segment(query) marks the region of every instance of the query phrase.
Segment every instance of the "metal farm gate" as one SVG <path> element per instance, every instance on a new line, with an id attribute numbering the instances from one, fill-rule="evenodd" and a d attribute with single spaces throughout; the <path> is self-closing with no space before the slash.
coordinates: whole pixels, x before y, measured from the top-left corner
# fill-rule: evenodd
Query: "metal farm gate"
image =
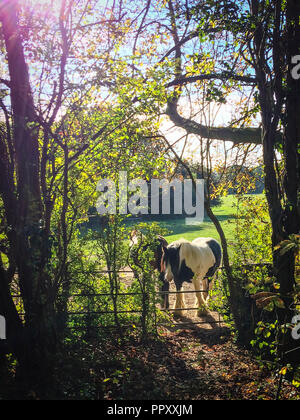
<path id="1" fill-rule="evenodd" d="M 101 309 L 94 310 L 100 300 L 112 301 L 114 298 L 111 293 L 82 293 L 72 294 L 69 299 L 72 306 L 80 307 L 80 309 L 72 310 L 68 310 L 68 324 L 70 329 L 81 329 L 85 330 L 88 336 L 90 330 L 94 328 L 93 325 L 95 319 L 107 316 L 112 318 L 115 316 L 126 315 L 131 315 L 142 316 L 148 308 L 143 306 L 143 302 L 149 302 L 149 299 L 157 300 L 165 294 L 168 293 L 172 299 L 179 293 L 188 296 L 195 296 L 195 292 L 206 292 L 206 290 L 195 290 L 191 284 L 191 290 L 186 290 L 179 292 L 172 290 L 166 292 L 155 290 L 150 298 L 149 293 L 135 292 L 117 292 L 117 298 L 120 302 L 123 298 L 134 297 L 140 297 L 141 306 L 133 309 L 120 309 L 119 307 L 115 310 L 107 310 L 103 304 Z M 187 315 L 184 320 L 177 318 L 174 320 L 170 318 L 170 320 L 163 322 L 159 320 L 159 314 L 165 313 L 174 314 L 181 309 L 177 309 L 173 309 L 171 304 L 169 309 L 162 309 L 159 304 L 155 304 L 152 309 L 153 321 L 156 327 L 167 327 L 171 325 L 179 329 L 184 329 L 193 328 L 196 326 L 206 325 L 223 327 L 225 323 L 220 313 L 213 312 L 213 316 L 209 315 L 209 319 L 191 318 L 188 314 L 199 309 L 193 305 L 181 308 Z M 97 328 L 110 329 L 119 327 L 113 322 L 109 324 L 97 323 Z M 110 271 L 99 271 L 88 274 L 98 275 L 108 275 Z M 118 271 L 118 274 L 129 274 L 133 276 L 133 272 L 128 270 Z M 121 325 L 122 328 L 128 328 L 132 327 L 132 322 L 130 323 Z M 72 325 L 72 322 L 75 318 L 79 319 L 77 325 Z M 142 326 L 135 322 L 134 327 L 138 328 Z M 85 298 L 85 304 L 79 303 Z M 219 273 L 223 270 L 220 267 Z"/>
<path id="2" fill-rule="evenodd" d="M 136 315 L 137 318 L 145 314 L 148 309 L 147 307 L 143 307 L 143 303 L 149 302 L 151 298 L 156 300 L 160 297 L 167 293 L 174 298 L 178 292 L 187 296 L 195 296 L 195 292 L 206 292 L 206 290 L 195 290 L 190 285 L 190 290 L 186 290 L 179 292 L 172 290 L 168 292 L 164 292 L 156 290 L 151 297 L 146 293 L 121 291 L 116 294 L 119 301 L 131 297 L 140 297 L 140 306 L 130 309 L 119 307 L 121 305 L 116 305 L 114 310 L 106 308 L 112 300 L 117 297 L 109 293 L 84 293 L 72 294 L 69 299 L 77 309 L 68 311 L 68 324 L 71 329 L 83 329 L 88 333 L 93 327 L 94 320 L 104 317 L 111 317 L 111 322 L 97 322 L 97 328 L 111 328 L 120 327 L 124 328 L 132 326 L 132 322 L 117 325 L 113 317 L 125 315 Z M 217 326 L 220 328 L 226 325 L 220 313 L 216 312 L 210 312 L 208 316 L 203 319 L 189 316 L 192 311 L 197 311 L 198 308 L 194 306 L 192 302 L 182 309 L 187 316 L 175 320 L 171 319 L 162 321 L 159 318 L 161 313 L 177 314 L 175 313 L 181 309 L 173 309 L 171 304 L 169 309 L 162 309 L 157 303 L 152 309 L 153 321 L 156 327 L 173 325 L 178 329 L 186 329 L 208 325 L 213 328 Z M 247 280 L 250 272 L 261 270 L 262 276 L 267 274 L 272 276 L 272 265 L 264 263 L 262 264 L 250 264 L 239 267 L 239 274 L 241 279 Z M 220 267 L 215 275 L 218 282 L 225 267 Z M 124 274 L 131 275 L 133 280 L 133 272 L 128 270 L 118 271 L 117 275 Z M 88 274 L 99 275 L 107 275 L 112 272 L 106 271 L 99 271 Z M 106 301 L 106 305 L 96 309 L 97 303 L 104 299 Z M 72 321 L 76 316 L 78 320 L 77 325 L 72 325 Z M 76 305 L 76 300 L 80 301 L 85 298 L 85 303 Z M 213 287 L 213 291 L 218 290 L 220 294 L 224 291 L 219 288 Z M 136 321 L 133 327 L 137 328 L 142 327 Z M 245 290 L 245 298 L 250 297 L 249 293 Z"/>

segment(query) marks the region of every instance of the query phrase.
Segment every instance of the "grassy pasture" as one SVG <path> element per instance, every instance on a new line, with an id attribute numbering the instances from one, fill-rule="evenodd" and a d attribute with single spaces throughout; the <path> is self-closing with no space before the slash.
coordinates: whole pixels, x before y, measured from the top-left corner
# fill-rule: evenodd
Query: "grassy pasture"
<path id="1" fill-rule="evenodd" d="M 172 232 L 167 238 L 170 243 L 183 237 L 188 240 L 191 241 L 199 237 L 211 237 L 218 240 L 219 237 L 214 225 L 208 217 L 205 217 L 203 224 L 191 225 L 187 225 L 184 219 L 175 219 L 162 223 L 168 230 Z M 225 233 L 225 235 L 229 242 L 233 240 L 234 234 L 234 223 L 230 223 L 236 213 L 236 209 L 237 197 L 233 195 L 230 195 L 221 199 L 221 205 L 213 208 L 214 213 L 220 222 Z"/>

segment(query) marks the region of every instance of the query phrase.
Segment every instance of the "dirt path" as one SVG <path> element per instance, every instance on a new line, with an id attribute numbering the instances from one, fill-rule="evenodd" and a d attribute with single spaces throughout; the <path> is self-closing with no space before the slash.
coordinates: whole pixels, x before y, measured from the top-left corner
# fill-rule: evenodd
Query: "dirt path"
<path id="1" fill-rule="evenodd" d="M 174 312 L 175 316 L 175 325 L 177 328 L 182 327 L 189 327 L 193 329 L 196 327 L 196 330 L 202 329 L 207 330 L 214 330 L 218 327 L 224 327 L 225 325 L 222 321 L 221 315 L 217 312 L 209 311 L 207 315 L 199 317 L 196 309 L 192 309 L 197 307 L 194 290 L 194 285 L 185 282 L 183 290 L 190 293 L 184 293 L 185 305 L 186 310 L 183 310 L 183 316 L 176 316 L 176 311 Z M 170 294 L 170 308 L 174 308 L 176 296 L 175 294 Z M 170 292 L 176 292 L 176 288 L 174 284 L 175 283 L 171 283 Z"/>
<path id="2" fill-rule="evenodd" d="M 211 311 L 207 317 L 198 318 L 196 311 L 186 311 L 184 317 L 176 318 L 171 327 L 160 327 L 161 340 L 154 340 L 143 344 L 134 342 L 123 349 L 119 349 L 117 368 L 119 372 L 124 372 L 114 384 L 111 380 L 105 383 L 104 399 L 119 399 L 136 400 L 138 394 L 138 399 L 143 400 L 253 400 L 261 399 L 266 400 L 275 400 L 280 379 L 261 366 L 251 353 L 242 349 L 234 343 L 229 329 L 223 324 L 215 323 L 221 319 L 218 313 Z M 296 388 L 286 383 L 282 388 L 281 399 L 300 399 L 300 393 Z M 185 296 L 186 307 L 190 308 L 194 307 L 195 297 L 192 293 Z M 193 285 L 185 284 L 185 290 L 193 291 Z M 170 305 L 174 305 L 175 295 L 170 295 Z M 105 372 L 106 379 L 114 375 L 109 370 Z M 127 285 L 133 279 L 129 276 L 126 280 Z M 173 284 L 170 291 L 176 291 Z"/>
<path id="3" fill-rule="evenodd" d="M 268 371 L 260 367 L 258 363 L 251 354 L 235 345 L 226 329 L 210 330 L 196 329 L 175 331 L 165 330 L 162 334 L 162 339 L 149 342 L 142 345 L 134 345 L 126 347 L 119 356 L 123 361 L 117 370 L 127 372 L 116 384 L 107 381 L 104 399 L 147 400 L 259 400 L 275 400 L 278 386 L 278 379 Z M 299 390 L 285 383 L 281 393 L 281 399 L 300 399 Z M 108 378 L 110 373 L 106 372 Z"/>
<path id="4" fill-rule="evenodd" d="M 176 316 L 174 318 L 174 330 L 181 328 L 193 328 L 195 327 L 206 330 L 215 330 L 217 326 L 224 327 L 225 324 L 222 322 L 222 318 L 218 312 L 209 311 L 208 316 L 198 317 L 197 310 L 191 310 L 196 307 L 195 300 L 194 286 L 190 283 L 184 283 L 184 291 L 190 293 L 184 293 L 185 305 L 187 309 L 183 311 L 185 315 L 180 317 Z M 126 286 L 130 286 L 133 280 L 133 274 L 128 266 L 125 273 L 122 276 L 122 281 Z M 170 309 L 174 308 L 176 296 L 174 292 L 176 292 L 176 287 L 173 281 L 170 285 L 170 292 L 173 292 L 169 295 Z M 176 311 L 172 312 L 176 315 Z M 161 307 L 158 305 L 159 309 Z"/>

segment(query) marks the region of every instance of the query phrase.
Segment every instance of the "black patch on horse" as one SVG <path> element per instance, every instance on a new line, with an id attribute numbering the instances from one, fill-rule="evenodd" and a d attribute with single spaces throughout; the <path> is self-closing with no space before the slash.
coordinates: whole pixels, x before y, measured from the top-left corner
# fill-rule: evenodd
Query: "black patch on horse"
<path id="1" fill-rule="evenodd" d="M 216 240 L 212 239 L 207 242 L 208 245 L 212 251 L 214 255 L 216 261 L 214 265 L 209 269 L 205 277 L 203 278 L 207 278 L 211 283 L 212 279 L 212 278 L 215 273 L 220 266 L 222 257 L 222 250 L 220 245 Z"/>
<path id="2" fill-rule="evenodd" d="M 170 264 L 173 275 L 174 276 L 174 280 L 177 290 L 181 289 L 183 283 L 186 282 L 191 283 L 194 276 L 194 272 L 186 265 L 185 260 L 182 261 L 180 268 L 179 269 L 180 261 L 180 247 L 177 248 L 173 247 L 165 248 L 164 253 L 164 260 L 165 264 Z"/>

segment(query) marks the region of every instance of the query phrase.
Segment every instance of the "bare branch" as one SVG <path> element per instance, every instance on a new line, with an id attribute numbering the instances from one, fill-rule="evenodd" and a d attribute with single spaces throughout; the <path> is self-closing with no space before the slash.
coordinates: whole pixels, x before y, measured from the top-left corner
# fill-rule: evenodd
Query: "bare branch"
<path id="1" fill-rule="evenodd" d="M 183 117 L 178 113 L 177 106 L 177 101 L 173 101 L 168 103 L 166 113 L 170 118 L 175 125 L 184 129 L 189 133 L 199 135 L 204 138 L 206 138 L 224 141 L 230 141 L 236 144 L 245 144 L 250 143 L 258 145 L 262 143 L 262 132 L 261 128 L 234 128 L 230 127 L 224 128 L 208 127 L 198 123 L 194 121 Z M 278 134 L 281 136 L 281 133 Z"/>
<path id="2" fill-rule="evenodd" d="M 257 81 L 255 77 L 248 75 L 250 76 L 244 76 L 228 73 L 230 72 L 222 72 L 224 73 L 217 74 L 213 73 L 209 74 L 204 74 L 192 76 L 183 76 L 176 79 L 166 85 L 166 87 L 179 86 L 204 80 L 230 80 L 230 79 L 246 83 L 252 85 L 256 85 Z"/>

